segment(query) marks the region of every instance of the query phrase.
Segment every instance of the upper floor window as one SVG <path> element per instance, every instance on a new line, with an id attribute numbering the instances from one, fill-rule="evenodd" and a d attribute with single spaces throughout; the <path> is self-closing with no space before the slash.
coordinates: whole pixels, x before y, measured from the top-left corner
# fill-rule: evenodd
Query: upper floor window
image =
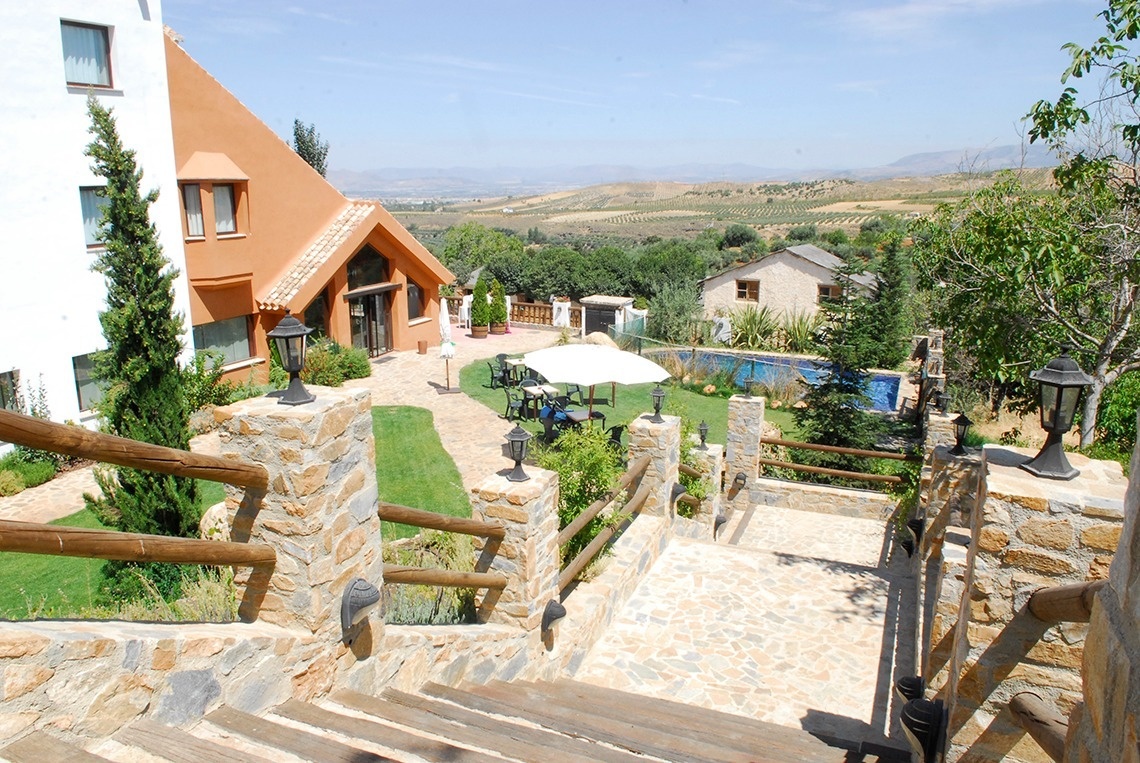
<path id="1" fill-rule="evenodd" d="M 409 278 L 406 285 L 408 309 L 408 320 L 414 320 L 423 316 L 425 312 L 424 290 L 419 285 Z"/>
<path id="2" fill-rule="evenodd" d="M 842 287 L 837 285 L 824 285 L 822 284 L 818 286 L 818 303 L 837 300 L 842 297 L 843 291 Z"/>
<path id="3" fill-rule="evenodd" d="M 101 239 L 101 224 L 103 208 L 109 203 L 102 187 L 81 187 L 80 192 L 81 207 L 86 245 L 88 249 L 100 248 L 104 245 Z"/>
<path id="4" fill-rule="evenodd" d="M 103 390 L 93 375 L 93 354 L 86 354 L 73 357 L 73 368 L 80 411 L 92 410 L 103 398 Z"/>
<path id="5" fill-rule="evenodd" d="M 61 21 L 61 27 L 66 81 L 68 85 L 103 87 L 110 88 L 112 84 L 110 57 L 110 35 L 107 27 Z"/>
<path id="6" fill-rule="evenodd" d="M 0 408 L 21 412 L 22 406 L 19 400 L 19 370 L 12 370 L 0 374 Z"/>
<path id="7" fill-rule="evenodd" d="M 237 227 L 234 188 L 233 184 L 213 184 L 213 193 L 215 220 L 215 231 L 219 234 L 237 233 Z"/>
<path id="8" fill-rule="evenodd" d="M 376 284 L 388 282 L 389 276 L 389 265 L 387 259 L 369 245 L 365 245 L 347 264 L 347 277 L 349 289 L 352 290 Z"/>
<path id="9" fill-rule="evenodd" d="M 744 301 L 759 302 L 759 285 L 758 281 L 754 281 L 736 280 L 736 299 Z"/>
<path id="10" fill-rule="evenodd" d="M 204 228 L 202 210 L 200 184 L 184 184 L 182 190 L 185 214 L 186 232 L 186 237 L 204 237 Z"/>
<path id="11" fill-rule="evenodd" d="M 226 364 L 236 363 L 250 358 L 249 323 L 247 316 L 243 315 L 228 319 L 200 325 L 193 327 L 193 343 L 196 350 L 201 351 L 209 350 L 221 354 Z"/>

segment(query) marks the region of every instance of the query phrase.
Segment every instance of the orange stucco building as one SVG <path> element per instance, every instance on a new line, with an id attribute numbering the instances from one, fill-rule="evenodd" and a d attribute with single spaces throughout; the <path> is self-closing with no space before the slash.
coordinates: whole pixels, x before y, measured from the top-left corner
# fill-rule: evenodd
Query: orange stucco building
<path id="1" fill-rule="evenodd" d="M 308 325 L 346 346 L 365 348 L 373 357 L 389 350 L 413 349 L 419 341 L 438 342 L 439 285 L 452 282 L 454 276 L 378 203 L 347 200 L 167 35 L 166 54 L 173 133 L 195 348 L 222 351 L 231 378 L 247 379 L 248 369 L 269 358 L 268 331 L 290 310 Z M 264 363 L 257 375 L 264 379 Z"/>

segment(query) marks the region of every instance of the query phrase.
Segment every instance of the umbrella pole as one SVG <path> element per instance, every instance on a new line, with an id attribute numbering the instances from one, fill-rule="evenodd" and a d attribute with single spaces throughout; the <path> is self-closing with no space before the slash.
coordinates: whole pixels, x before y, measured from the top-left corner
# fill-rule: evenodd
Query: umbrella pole
<path id="1" fill-rule="evenodd" d="M 445 358 L 446 390 L 450 390 L 450 384 L 449 363 L 449 359 Z"/>
<path id="2" fill-rule="evenodd" d="M 592 420 L 593 407 L 594 401 L 594 385 L 590 385 L 589 394 L 589 415 Z"/>

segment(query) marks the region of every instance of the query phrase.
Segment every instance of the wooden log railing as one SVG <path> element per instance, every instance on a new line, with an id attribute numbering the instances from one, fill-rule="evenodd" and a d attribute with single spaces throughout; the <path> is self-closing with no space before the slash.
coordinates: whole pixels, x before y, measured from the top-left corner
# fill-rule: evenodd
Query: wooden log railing
<path id="1" fill-rule="evenodd" d="M 516 302 L 512 301 L 510 319 L 511 323 L 551 326 L 553 325 L 553 306 L 548 303 L 536 303 Z M 570 307 L 570 323 L 572 328 L 582 328 L 583 309 L 579 307 Z"/>
<path id="2" fill-rule="evenodd" d="M 912 462 L 922 462 L 922 456 L 917 455 L 859 449 L 793 441 L 777 438 L 761 437 L 760 444 L 768 444 L 790 448 L 826 452 L 872 458 L 879 458 Z"/>
<path id="3" fill-rule="evenodd" d="M 1053 760 L 1059 763 L 1063 760 L 1066 735 L 1068 730 L 1068 723 L 1056 710 L 1048 705 L 1036 694 L 1029 692 L 1022 692 L 1012 696 L 1008 707 L 1015 720 L 1038 744 Z"/>
<path id="4" fill-rule="evenodd" d="M 484 537 L 502 540 L 505 536 L 505 529 L 499 525 L 472 519 L 447 516 L 428 511 L 380 501 L 378 511 L 379 519 L 417 527 Z"/>
<path id="5" fill-rule="evenodd" d="M 786 468 L 804 472 L 862 480 L 887 483 L 902 483 L 902 478 L 896 475 L 882 475 L 811 466 L 765 458 L 757 459 L 761 465 Z"/>
<path id="6" fill-rule="evenodd" d="M 566 567 L 559 576 L 558 585 L 559 591 L 563 591 L 585 568 L 613 537 L 619 530 L 619 526 L 615 523 L 604 527 L 598 534 Z M 648 497 L 650 492 L 650 485 L 644 482 L 635 494 L 621 509 L 621 514 L 634 514 L 640 511 Z"/>
<path id="7" fill-rule="evenodd" d="M 697 469 L 682 463 L 683 464 L 679 464 L 679 472 L 684 475 L 693 478 L 700 478 L 704 476 L 704 473 Z"/>
<path id="8" fill-rule="evenodd" d="M 619 480 L 616 487 L 604 496 L 590 505 L 558 534 L 557 539 L 558 546 L 563 546 L 595 518 L 600 511 L 610 504 L 619 493 L 643 475 L 648 466 L 650 459 L 649 455 L 643 455 L 633 462 Z"/>
<path id="9" fill-rule="evenodd" d="M 1041 621 L 1049 623 L 1070 622 L 1089 622 L 1096 595 L 1109 581 L 1097 580 L 1082 583 L 1078 583 L 1039 589 L 1032 594 L 1028 602 L 1029 611 Z"/>
<path id="10" fill-rule="evenodd" d="M 268 488 L 268 472 L 260 465 L 224 459 L 90 431 L 81 427 L 61 424 L 5 410 L 0 410 L 0 441 L 130 468 L 225 483 L 261 491 Z"/>
<path id="11" fill-rule="evenodd" d="M 495 573 L 465 572 L 433 568 L 422 568 L 388 564 L 383 564 L 384 583 L 418 584 L 451 587 L 485 588 L 501 590 L 506 587 L 508 582 L 505 576 Z"/>
<path id="12" fill-rule="evenodd" d="M 700 510 L 701 499 L 687 493 L 685 493 L 678 496 L 677 501 L 681 503 L 684 503 L 696 510 Z"/>

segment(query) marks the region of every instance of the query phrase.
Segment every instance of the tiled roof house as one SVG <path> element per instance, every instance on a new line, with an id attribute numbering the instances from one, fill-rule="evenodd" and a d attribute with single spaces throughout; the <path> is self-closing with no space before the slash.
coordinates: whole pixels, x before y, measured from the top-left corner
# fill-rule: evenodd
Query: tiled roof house
<path id="1" fill-rule="evenodd" d="M 172 123 L 195 348 L 222 351 L 231 378 L 243 379 L 269 355 L 266 333 L 290 310 L 310 326 L 344 345 L 365 348 L 372 356 L 416 347 L 418 341 L 438 342 L 439 286 L 453 280 L 453 275 L 378 203 L 347 200 L 182 49 L 171 34 L 165 36 Z"/>

